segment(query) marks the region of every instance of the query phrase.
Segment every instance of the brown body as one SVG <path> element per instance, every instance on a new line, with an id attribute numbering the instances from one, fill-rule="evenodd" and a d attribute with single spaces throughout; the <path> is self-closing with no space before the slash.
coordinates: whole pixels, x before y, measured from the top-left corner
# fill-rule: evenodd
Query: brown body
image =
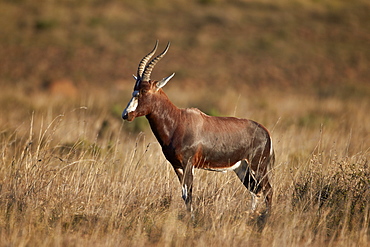
<path id="1" fill-rule="evenodd" d="M 132 98 L 122 115 L 123 119 L 130 121 L 139 116 L 146 116 L 153 132 L 161 146 L 166 159 L 171 163 L 182 185 L 183 196 L 188 210 L 191 210 L 193 175 L 193 169 L 197 168 L 217 171 L 234 170 L 237 175 L 246 187 L 258 198 L 263 194 L 266 202 L 267 208 L 271 208 L 272 189 L 268 179 L 269 168 L 274 164 L 274 153 L 270 136 L 267 130 L 262 125 L 250 120 L 231 117 L 217 117 L 209 116 L 197 109 L 179 109 L 171 102 L 161 88 L 171 79 L 173 75 L 160 81 L 151 81 L 149 77 L 152 68 L 164 55 L 168 49 L 168 45 L 166 50 L 140 71 L 142 63 L 152 56 L 156 48 L 143 59 L 139 66 L 137 80 Z"/>

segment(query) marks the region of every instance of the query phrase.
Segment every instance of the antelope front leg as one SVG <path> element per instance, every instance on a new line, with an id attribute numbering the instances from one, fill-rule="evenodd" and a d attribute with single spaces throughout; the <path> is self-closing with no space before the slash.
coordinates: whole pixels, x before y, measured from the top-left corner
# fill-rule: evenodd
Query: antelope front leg
<path id="1" fill-rule="evenodd" d="M 192 212 L 192 195 L 193 175 L 193 168 L 191 164 L 188 164 L 185 168 L 185 172 L 184 169 L 180 168 L 175 169 L 176 174 L 177 174 L 179 179 L 182 186 L 182 197 L 185 203 L 186 207 L 189 212 Z"/>

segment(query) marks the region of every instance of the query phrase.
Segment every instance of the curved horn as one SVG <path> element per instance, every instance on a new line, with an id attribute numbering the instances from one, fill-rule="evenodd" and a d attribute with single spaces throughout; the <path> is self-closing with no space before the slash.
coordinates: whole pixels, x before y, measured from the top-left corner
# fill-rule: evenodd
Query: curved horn
<path id="1" fill-rule="evenodd" d="M 143 71 L 143 76 L 142 81 L 150 81 L 150 77 L 152 70 L 158 61 L 160 61 L 162 58 L 167 52 L 169 48 L 170 44 L 170 42 L 169 41 L 164 51 L 152 60 L 145 68 L 144 73 Z"/>
<path id="2" fill-rule="evenodd" d="M 137 74 L 137 78 L 140 79 L 142 76 L 146 65 L 149 60 L 154 54 L 155 53 L 158 46 L 158 41 L 157 39 L 154 47 L 152 51 L 145 56 L 143 58 L 140 62 L 138 68 Z"/>

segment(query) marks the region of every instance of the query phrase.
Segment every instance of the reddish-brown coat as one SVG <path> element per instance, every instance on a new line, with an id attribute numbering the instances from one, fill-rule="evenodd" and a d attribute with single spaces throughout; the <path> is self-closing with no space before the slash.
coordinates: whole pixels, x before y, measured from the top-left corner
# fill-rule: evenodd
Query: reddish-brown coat
<path id="1" fill-rule="evenodd" d="M 180 109 L 175 106 L 161 89 L 173 75 L 160 81 L 143 81 L 139 72 L 134 89 L 134 95 L 131 103 L 135 99 L 135 107 L 127 107 L 121 116 L 125 119 L 131 121 L 136 117 L 146 116 L 167 160 L 172 164 L 183 188 L 183 197 L 188 209 L 191 210 L 193 172 L 193 168 L 220 170 L 231 167 L 243 183 L 250 191 L 259 195 L 263 194 L 266 200 L 267 207 L 271 208 L 272 190 L 268 177 L 269 168 L 274 164 L 274 155 L 270 135 L 267 129 L 260 124 L 250 120 L 231 117 L 219 117 L 209 116 L 195 108 Z M 165 51 L 150 62 L 149 72 L 168 49 L 168 45 Z M 150 73 L 147 73 L 146 77 L 150 77 Z M 140 63 L 141 67 L 143 61 L 146 57 Z"/>

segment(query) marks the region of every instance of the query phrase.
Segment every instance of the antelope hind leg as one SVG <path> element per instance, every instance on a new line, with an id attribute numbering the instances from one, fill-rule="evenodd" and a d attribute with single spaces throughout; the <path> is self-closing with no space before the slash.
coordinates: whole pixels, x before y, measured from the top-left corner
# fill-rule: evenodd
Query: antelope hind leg
<path id="1" fill-rule="evenodd" d="M 256 209 L 258 204 L 259 204 L 259 200 L 261 196 L 260 193 L 257 193 L 259 189 L 258 188 L 257 182 L 249 167 L 249 166 L 246 160 L 242 160 L 240 166 L 237 167 L 234 171 L 240 180 L 243 184 L 250 192 L 252 196 L 252 205 L 251 207 L 253 212 Z"/>

